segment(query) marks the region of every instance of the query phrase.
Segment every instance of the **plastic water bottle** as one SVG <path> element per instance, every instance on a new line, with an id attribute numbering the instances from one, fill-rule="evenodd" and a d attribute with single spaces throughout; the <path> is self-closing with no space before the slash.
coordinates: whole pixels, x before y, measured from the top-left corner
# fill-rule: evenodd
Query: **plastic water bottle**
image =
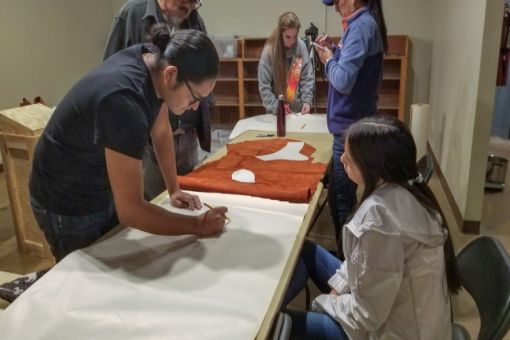
<path id="1" fill-rule="evenodd" d="M 284 98 L 282 94 L 281 93 L 278 97 L 277 117 L 277 136 L 280 137 L 285 137 L 286 135 L 286 116 Z"/>

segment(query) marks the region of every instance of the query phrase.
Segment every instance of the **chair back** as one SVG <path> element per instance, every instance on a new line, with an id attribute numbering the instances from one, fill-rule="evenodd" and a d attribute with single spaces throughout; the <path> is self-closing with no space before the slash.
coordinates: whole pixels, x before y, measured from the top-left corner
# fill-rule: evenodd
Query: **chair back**
<path id="1" fill-rule="evenodd" d="M 480 316 L 481 325 L 478 340 L 495 340 L 502 339 L 505 335 L 510 327 L 510 257 L 502 245 L 497 239 L 487 236 L 481 236 L 470 243 L 457 255 L 457 262 L 461 281 L 463 286 L 473 298 L 477 306 Z"/>
<path id="2" fill-rule="evenodd" d="M 286 340 L 290 339 L 290 335 L 292 324 L 291 316 L 283 312 L 279 312 L 277 319 L 274 326 L 272 340 Z"/>
<path id="3" fill-rule="evenodd" d="M 459 324 L 453 323 L 452 326 L 452 340 L 471 340 L 471 338 L 468 331 L 461 325 Z"/>
<path id="4" fill-rule="evenodd" d="M 420 159 L 417 163 L 418 170 L 421 174 L 425 183 L 428 183 L 433 173 L 433 160 L 431 155 L 427 153 L 423 156 Z"/>

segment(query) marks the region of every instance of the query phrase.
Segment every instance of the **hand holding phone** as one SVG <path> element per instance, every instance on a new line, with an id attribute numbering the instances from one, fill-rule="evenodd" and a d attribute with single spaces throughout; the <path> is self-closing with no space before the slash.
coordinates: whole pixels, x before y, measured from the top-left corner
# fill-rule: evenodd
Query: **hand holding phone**
<path id="1" fill-rule="evenodd" d="M 326 49 L 324 46 L 317 44 L 319 43 L 313 42 L 313 45 L 318 49 L 322 51 Z"/>

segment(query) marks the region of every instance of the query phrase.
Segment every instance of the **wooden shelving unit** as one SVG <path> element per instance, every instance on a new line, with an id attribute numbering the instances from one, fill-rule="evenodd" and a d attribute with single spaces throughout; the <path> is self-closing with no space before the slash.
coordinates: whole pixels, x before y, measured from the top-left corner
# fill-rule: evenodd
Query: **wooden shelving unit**
<path id="1" fill-rule="evenodd" d="M 409 38 L 405 35 L 394 35 L 388 37 L 388 52 L 384 59 L 383 72 L 383 82 L 380 90 L 378 107 L 380 113 L 384 113 L 391 114 L 397 117 L 401 120 L 405 120 L 407 106 L 406 102 L 407 96 L 407 78 L 409 55 Z"/>
<path id="2" fill-rule="evenodd" d="M 267 38 L 241 38 L 236 41 L 238 54 L 237 58 L 220 60 L 220 74 L 215 89 L 216 103 L 211 112 L 213 124 L 217 126 L 233 127 L 238 120 L 247 117 L 264 113 L 264 110 L 258 89 L 257 71 L 259 59 Z M 394 35 L 388 37 L 389 45 L 388 52 L 384 59 L 383 81 L 380 89 L 378 107 L 379 112 L 392 115 L 404 121 L 406 106 L 407 76 L 409 52 L 409 38 L 404 35 Z M 319 113 L 324 113 L 326 109 L 328 82 L 321 74 L 316 74 L 315 111 Z"/>

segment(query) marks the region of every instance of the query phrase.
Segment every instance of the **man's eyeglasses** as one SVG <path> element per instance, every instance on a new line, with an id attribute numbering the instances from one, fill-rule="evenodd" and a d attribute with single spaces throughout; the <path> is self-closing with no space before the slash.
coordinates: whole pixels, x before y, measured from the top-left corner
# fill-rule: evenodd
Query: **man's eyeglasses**
<path id="1" fill-rule="evenodd" d="M 205 97 L 197 96 L 194 92 L 186 79 L 184 79 L 184 82 L 188 89 L 193 99 L 193 101 L 189 103 L 189 106 L 193 105 L 198 102 L 200 102 L 206 99 L 208 97 Z"/>

